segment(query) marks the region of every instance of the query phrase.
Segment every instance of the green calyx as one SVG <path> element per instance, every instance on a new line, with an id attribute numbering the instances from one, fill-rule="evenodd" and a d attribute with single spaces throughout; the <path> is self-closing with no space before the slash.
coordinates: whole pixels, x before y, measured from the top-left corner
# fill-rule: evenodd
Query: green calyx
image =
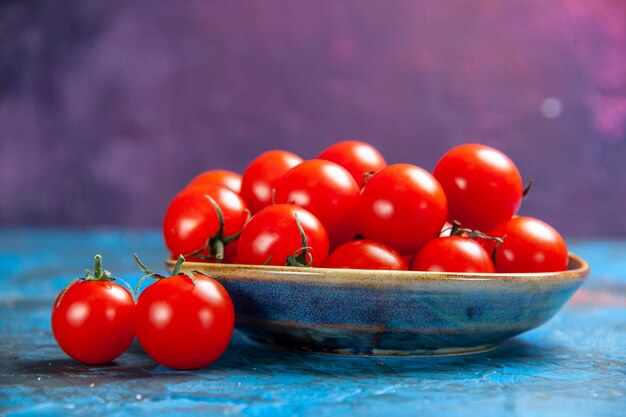
<path id="1" fill-rule="evenodd" d="M 139 267 L 145 275 L 140 279 L 133 292 L 133 296 L 137 295 L 140 288 L 146 279 L 160 280 L 170 278 L 154 272 L 142 263 L 137 254 L 136 253 L 132 255 Z M 194 286 L 196 285 L 197 281 L 195 274 L 199 274 L 213 278 L 214 278 L 198 270 L 184 271 L 182 269 L 185 259 L 183 255 L 180 255 L 172 271 L 172 275 L 169 277 L 178 276 L 184 276 L 189 278 Z"/>
<path id="2" fill-rule="evenodd" d="M 307 267 L 311 267 L 313 259 L 311 253 L 306 251 L 312 249 L 308 245 L 307 238 L 304 230 L 296 214 L 294 213 L 295 221 L 301 236 L 301 247 L 295 251 L 293 255 L 286 257 L 286 266 Z"/>
<path id="3" fill-rule="evenodd" d="M 111 282 L 119 280 L 132 295 L 133 291 L 129 284 L 124 280 L 112 277 L 111 272 L 102 268 L 102 257 L 100 254 L 96 254 L 94 258 L 94 269 L 93 274 L 89 269 L 85 269 L 85 276 L 73 280 L 64 288 L 59 297 L 55 307 L 58 308 L 64 296 L 71 287 L 77 283 L 91 281 L 106 281 Z"/>
<path id="4" fill-rule="evenodd" d="M 491 258 L 495 265 L 496 258 L 496 254 L 499 247 L 504 241 L 506 235 L 499 237 L 493 237 L 479 231 L 465 228 L 461 228 L 461 223 L 455 219 L 451 228 L 450 236 L 457 236 L 466 237 L 470 239 L 475 240 L 478 238 L 494 241 L 495 245 L 492 253 L 491 254 Z"/>
<path id="5" fill-rule="evenodd" d="M 94 260 L 94 269 L 93 276 L 89 269 L 86 269 L 84 278 L 88 280 L 99 280 L 103 281 L 112 280 L 111 273 L 107 270 L 102 268 L 102 257 L 100 254 L 96 254 Z"/>
<path id="6" fill-rule="evenodd" d="M 239 238 L 240 235 L 243 229 L 231 236 L 226 236 L 224 233 L 224 228 L 225 224 L 223 212 L 215 200 L 207 194 L 203 195 L 215 209 L 219 223 L 219 229 L 213 236 L 209 238 L 203 246 L 197 250 L 184 256 L 189 257 L 194 256 L 207 261 L 214 260 L 218 263 L 222 263 L 224 256 L 224 249 L 225 245 Z M 250 214 L 248 211 L 248 218 L 244 224 L 244 228 L 250 218 Z"/>

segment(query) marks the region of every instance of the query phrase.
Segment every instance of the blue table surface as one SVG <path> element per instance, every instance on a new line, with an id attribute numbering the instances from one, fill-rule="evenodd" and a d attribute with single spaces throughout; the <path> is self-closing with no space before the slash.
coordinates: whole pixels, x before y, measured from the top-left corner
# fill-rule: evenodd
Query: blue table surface
<path id="1" fill-rule="evenodd" d="M 439 358 L 353 358 L 284 351 L 249 343 L 237 332 L 224 355 L 209 367 L 196 371 L 173 371 L 158 365 L 145 355 L 136 343 L 113 364 L 95 367 L 80 364 L 65 356 L 56 344 L 50 330 L 50 311 L 55 297 L 68 282 L 91 266 L 94 253 L 102 253 L 105 267 L 134 285 L 141 275 L 130 255 L 136 251 L 148 265 L 163 266 L 165 251 L 158 231 L 91 230 L 87 231 L 0 229 L 0 415 L 121 415 L 153 413 L 161 415 L 182 413 L 257 416 L 419 415 L 548 416 L 626 416 L 626 240 L 570 242 L 570 249 L 590 262 L 593 271 L 584 286 L 554 318 L 541 327 L 510 340 L 494 352 L 470 356 Z"/>

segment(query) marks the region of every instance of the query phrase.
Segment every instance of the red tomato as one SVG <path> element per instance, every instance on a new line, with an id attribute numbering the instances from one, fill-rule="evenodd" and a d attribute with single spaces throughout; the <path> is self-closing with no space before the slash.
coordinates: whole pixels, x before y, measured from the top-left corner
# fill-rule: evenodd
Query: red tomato
<path id="1" fill-rule="evenodd" d="M 362 187 L 367 179 L 387 165 L 383 157 L 377 149 L 370 145 L 364 142 L 351 140 L 339 142 L 332 145 L 322 152 L 317 159 L 332 161 L 344 167 L 354 178 L 357 184 Z"/>
<path id="2" fill-rule="evenodd" d="M 407 270 L 408 268 L 405 259 L 396 251 L 390 247 L 382 243 L 369 240 L 363 239 L 351 241 L 342 245 L 330 254 L 324 265 L 327 268 L 344 268 L 361 269 L 384 270 Z"/>
<path id="3" fill-rule="evenodd" d="M 447 236 L 434 239 L 427 243 L 417 254 L 410 265 L 410 269 L 416 271 L 459 272 L 495 273 L 493 263 L 488 252 L 476 241 L 467 237 L 457 236 Z"/>
<path id="4" fill-rule="evenodd" d="M 314 266 L 322 266 L 328 256 L 329 246 L 327 234 L 321 222 L 312 214 L 301 207 L 285 204 L 277 204 L 263 209 L 254 215 L 243 231 L 239 239 L 237 255 L 238 262 L 245 264 L 265 264 L 281 266 L 292 264 L 293 256 L 300 255 L 299 263 Z M 302 227 L 306 240 L 306 245 L 303 241 L 296 218 Z"/>
<path id="5" fill-rule="evenodd" d="M 272 204 L 272 195 L 277 183 L 280 179 L 288 170 L 302 162 L 302 158 L 290 152 L 279 150 L 272 150 L 262 154 L 252 161 L 245 171 L 243 175 L 241 191 L 242 198 L 245 200 L 253 214 L 257 212 L 263 208 Z"/>
<path id="6" fill-rule="evenodd" d="M 440 183 L 444 190 L 447 198 L 449 208 L 448 219 L 451 222 L 455 220 L 459 221 L 466 227 L 483 231 L 489 230 L 498 224 L 511 218 L 517 211 L 521 203 L 523 195 L 523 186 L 520 174 L 516 166 L 505 154 L 491 147 L 475 144 L 466 144 L 454 148 L 444 155 L 435 167 L 434 175 Z"/>
<path id="7" fill-rule="evenodd" d="M 232 302 L 227 292 L 221 284 L 212 278 L 196 273 L 194 283 L 190 277 L 182 274 L 162 278 L 145 289 L 138 298 L 136 308 L 136 330 L 138 341 L 146 353 L 157 362 L 172 369 L 195 369 L 205 367 L 217 359 L 225 350 L 232 336 L 234 325 L 234 310 Z"/>
<path id="8" fill-rule="evenodd" d="M 519 216 L 505 222 L 496 227 L 489 235 L 496 236 L 506 236 L 503 242 L 496 251 L 495 265 L 497 273 L 518 273 L 545 272 L 562 271 L 567 270 L 568 262 L 568 252 L 565 242 L 560 234 L 549 225 L 535 218 Z M 493 249 L 493 243 L 487 243 L 489 250 Z"/>
<path id="9" fill-rule="evenodd" d="M 180 192 L 172 201 L 166 213 L 163 224 L 164 239 L 167 247 L 174 258 L 180 255 L 189 255 L 203 249 L 199 256 L 212 257 L 223 251 L 223 245 L 229 241 L 228 237 L 236 235 L 243 227 L 248 218 L 249 213 L 244 202 L 238 194 L 227 188 L 213 183 L 206 183 L 189 187 Z M 222 213 L 224 226 L 220 232 L 220 221 L 217 211 L 206 195 L 210 196 L 220 208 Z"/>
<path id="10" fill-rule="evenodd" d="M 385 168 L 371 178 L 363 189 L 355 214 L 358 220 L 359 231 L 364 238 L 380 241 L 389 245 L 403 254 L 415 253 L 428 241 L 438 236 L 446 219 L 447 213 L 446 197 L 438 182 L 426 171 L 416 166 L 408 164 L 395 164 Z"/>
<path id="11" fill-rule="evenodd" d="M 57 342 L 64 352 L 77 361 L 89 364 L 103 364 L 113 361 L 128 349 L 134 337 L 134 322 L 135 306 L 132 296 L 125 288 L 114 282 L 108 273 L 100 269 L 100 255 L 96 259 L 96 266 L 93 277 L 89 276 L 74 282 L 58 296 L 53 307 L 51 319 L 52 331 Z"/>
<path id="12" fill-rule="evenodd" d="M 228 188 L 237 193 L 241 192 L 242 180 L 242 176 L 234 172 L 227 170 L 209 170 L 198 175 L 189 182 L 188 186 L 210 183 L 221 185 Z"/>
<path id="13" fill-rule="evenodd" d="M 356 234 L 355 211 L 360 189 L 354 179 L 348 171 L 334 162 L 319 160 L 310 160 L 302 163 L 289 170 L 281 179 L 277 185 L 275 198 L 277 203 L 293 203 L 308 210 L 322 222 L 328 234 L 331 248 L 335 248 L 353 239 Z"/>

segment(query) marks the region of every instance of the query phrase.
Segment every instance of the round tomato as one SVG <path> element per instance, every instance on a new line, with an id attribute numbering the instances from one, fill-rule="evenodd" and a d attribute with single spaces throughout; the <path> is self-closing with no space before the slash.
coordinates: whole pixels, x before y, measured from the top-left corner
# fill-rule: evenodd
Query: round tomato
<path id="1" fill-rule="evenodd" d="M 288 170 L 302 162 L 302 158 L 292 153 L 281 150 L 274 150 L 263 153 L 251 162 L 244 172 L 242 180 L 241 195 L 248 205 L 252 213 L 256 213 L 263 208 L 272 204 L 272 195 L 277 183 L 280 179 Z"/>
<path id="2" fill-rule="evenodd" d="M 377 149 L 367 143 L 359 141 L 352 140 L 339 142 L 332 145 L 319 154 L 318 159 L 326 160 L 334 162 L 344 167 L 354 178 L 357 184 L 362 187 L 365 183 L 367 179 L 387 165 L 383 157 Z"/>
<path id="3" fill-rule="evenodd" d="M 179 265 L 174 270 L 175 276 L 163 277 L 153 274 L 159 279 L 143 291 L 137 300 L 135 325 L 138 341 L 146 353 L 157 362 L 172 369 L 195 369 L 205 367 L 217 359 L 225 350 L 232 336 L 234 325 L 234 308 L 228 293 L 220 283 L 210 277 L 197 273 L 190 275 L 178 274 Z"/>
<path id="4" fill-rule="evenodd" d="M 226 187 L 211 183 L 206 183 L 188 187 L 175 196 L 167 210 L 163 223 L 163 232 L 166 245 L 174 259 L 180 255 L 188 256 L 192 254 L 197 258 L 206 260 L 223 258 L 224 245 L 233 240 L 241 230 L 248 219 L 249 213 L 246 205 L 239 195 Z M 221 220 L 213 201 L 219 206 L 222 216 Z"/>
<path id="5" fill-rule="evenodd" d="M 497 273 L 518 273 L 545 272 L 562 271 L 567 270 L 568 262 L 568 251 L 564 240 L 560 234 L 549 225 L 537 219 L 530 217 L 519 216 L 509 220 L 494 228 L 490 235 L 495 236 L 506 236 L 502 244 L 497 248 L 495 258 L 495 265 Z M 487 243 L 489 248 L 493 249 L 493 243 Z"/>
<path id="6" fill-rule="evenodd" d="M 493 148 L 477 144 L 466 144 L 457 147 L 446 153 L 437 164 L 434 170 L 434 175 L 440 183 L 444 190 L 447 198 L 449 211 L 448 218 L 450 222 L 455 220 L 459 221 L 466 227 L 483 231 L 489 230 L 498 224 L 511 218 L 517 211 L 521 203 L 523 195 L 523 186 L 521 176 L 515 164 L 503 153 Z"/>
<path id="7" fill-rule="evenodd" d="M 328 236 L 322 224 L 313 214 L 298 206 L 285 204 L 277 204 L 265 208 L 254 215 L 242 232 L 238 242 L 237 259 L 238 263 L 259 265 L 264 264 L 280 266 L 290 265 L 297 266 L 322 266 L 328 255 L 329 247 Z"/>
<path id="8" fill-rule="evenodd" d="M 198 185 L 199 184 L 214 183 L 228 188 L 237 193 L 241 192 L 242 180 L 242 176 L 232 171 L 226 170 L 209 170 L 198 175 L 189 182 L 188 186 Z"/>
<path id="9" fill-rule="evenodd" d="M 333 162 L 321 160 L 308 160 L 296 166 L 283 175 L 276 187 L 276 194 L 275 199 L 277 203 L 293 203 L 308 210 L 322 222 L 328 234 L 331 248 L 335 248 L 353 239 L 356 234 L 355 211 L 360 189 L 353 177 L 346 169 Z"/>
<path id="10" fill-rule="evenodd" d="M 363 239 L 351 241 L 342 245 L 331 253 L 323 266 L 327 268 L 342 268 L 361 269 L 384 270 L 408 270 L 406 261 L 399 253 L 389 246 L 379 242 Z"/>
<path id="11" fill-rule="evenodd" d="M 416 271 L 459 272 L 491 273 L 495 272 L 493 263 L 488 252 L 476 241 L 467 237 L 457 236 L 447 236 L 434 239 L 427 243 L 416 255 L 410 265 L 410 269 Z"/>
<path id="12" fill-rule="evenodd" d="M 384 242 L 403 254 L 415 253 L 428 241 L 438 236 L 446 219 L 447 213 L 446 197 L 438 182 L 426 171 L 419 167 L 408 164 L 395 164 L 384 168 L 370 179 L 363 189 L 355 213 L 358 221 L 359 233 L 365 238 Z"/>
<path id="13" fill-rule="evenodd" d="M 77 361 L 89 364 L 103 364 L 113 361 L 128 349 L 134 337 L 134 322 L 135 306 L 132 296 L 125 288 L 114 282 L 109 273 L 101 269 L 100 263 L 101 257 L 97 254 L 94 276 L 89 273 L 85 277 L 74 281 L 58 296 L 52 310 L 51 321 L 53 334 L 58 344 L 65 353 Z"/>

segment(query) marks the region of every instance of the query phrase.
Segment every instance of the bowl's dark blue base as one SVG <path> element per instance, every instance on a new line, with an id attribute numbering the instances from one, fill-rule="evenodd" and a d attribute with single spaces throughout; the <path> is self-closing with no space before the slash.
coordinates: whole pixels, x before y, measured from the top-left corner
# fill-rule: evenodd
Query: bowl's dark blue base
<path id="1" fill-rule="evenodd" d="M 473 354 L 485 352 L 497 349 L 507 336 L 501 334 L 488 337 L 483 334 L 422 334 L 410 332 L 372 332 L 350 331 L 335 329 L 310 329 L 295 328 L 287 332 L 285 328 L 275 329 L 270 325 L 252 327 L 239 325 L 238 327 L 250 340 L 262 344 L 287 349 L 314 353 L 353 356 L 440 356 Z"/>

